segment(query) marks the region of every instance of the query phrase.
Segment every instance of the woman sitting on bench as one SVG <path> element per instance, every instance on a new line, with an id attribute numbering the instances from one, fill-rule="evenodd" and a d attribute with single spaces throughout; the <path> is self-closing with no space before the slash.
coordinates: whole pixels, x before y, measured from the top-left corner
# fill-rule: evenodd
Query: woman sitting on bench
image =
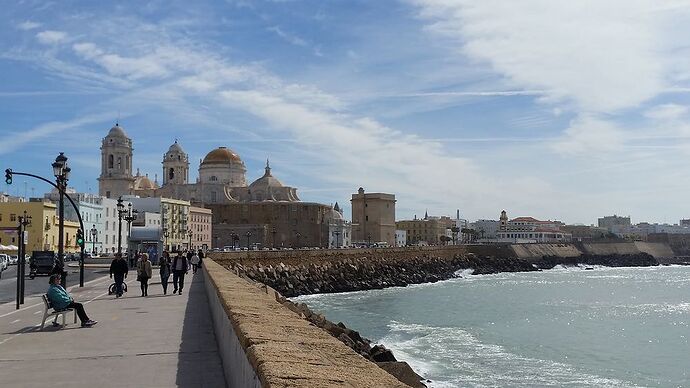
<path id="1" fill-rule="evenodd" d="M 63 310 L 69 308 L 75 309 L 81 321 L 81 327 L 88 327 L 96 324 L 98 322 L 88 318 L 83 306 L 81 303 L 76 303 L 66 290 L 60 285 L 61 276 L 58 274 L 52 274 L 49 279 L 49 283 L 50 285 L 47 294 L 47 296 L 52 305 L 55 310 Z"/>

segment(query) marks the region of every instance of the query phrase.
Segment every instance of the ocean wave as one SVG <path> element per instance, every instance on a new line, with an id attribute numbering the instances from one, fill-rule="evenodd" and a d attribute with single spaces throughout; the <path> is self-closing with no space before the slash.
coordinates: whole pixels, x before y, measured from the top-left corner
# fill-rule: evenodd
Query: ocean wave
<path id="1" fill-rule="evenodd" d="M 499 345 L 483 343 L 469 332 L 457 327 L 438 327 L 415 324 L 408 324 L 394 321 L 389 324 L 390 333 L 379 340 L 393 351 L 398 359 L 408 362 L 414 370 L 432 381 L 429 387 L 487 387 L 500 386 L 523 387 L 554 386 L 601 387 L 636 387 L 632 383 L 616 379 L 604 377 L 581 371 L 571 365 L 553 361 L 525 357 L 510 352 Z"/>

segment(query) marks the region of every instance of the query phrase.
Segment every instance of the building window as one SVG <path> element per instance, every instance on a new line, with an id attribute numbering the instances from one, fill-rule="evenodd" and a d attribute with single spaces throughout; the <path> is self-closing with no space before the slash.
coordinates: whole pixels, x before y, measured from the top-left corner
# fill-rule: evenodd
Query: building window
<path id="1" fill-rule="evenodd" d="M 113 168 L 114 166 L 114 157 L 112 154 L 108 156 L 108 168 Z"/>
<path id="2" fill-rule="evenodd" d="M 16 222 L 17 218 L 16 214 L 10 214 L 10 221 L 14 222 L 15 220 Z"/>
<path id="3" fill-rule="evenodd" d="M 117 160 L 118 170 L 122 170 L 122 158 L 120 157 L 119 156 Z"/>

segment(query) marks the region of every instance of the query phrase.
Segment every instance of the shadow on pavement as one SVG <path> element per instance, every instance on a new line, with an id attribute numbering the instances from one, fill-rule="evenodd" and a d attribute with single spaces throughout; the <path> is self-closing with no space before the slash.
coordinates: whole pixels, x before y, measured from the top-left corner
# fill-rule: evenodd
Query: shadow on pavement
<path id="1" fill-rule="evenodd" d="M 185 285 L 189 290 L 189 296 L 184 316 L 181 342 L 177 369 L 176 386 L 181 387 L 226 387 L 225 380 L 216 341 L 202 273 L 193 274 L 190 272 L 185 278 Z"/>

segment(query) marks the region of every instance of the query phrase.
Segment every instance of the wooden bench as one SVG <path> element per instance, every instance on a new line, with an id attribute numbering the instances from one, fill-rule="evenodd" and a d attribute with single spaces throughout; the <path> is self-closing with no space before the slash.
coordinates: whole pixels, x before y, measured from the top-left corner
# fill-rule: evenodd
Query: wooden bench
<path id="1" fill-rule="evenodd" d="M 52 304 L 45 293 L 42 297 L 45 307 L 45 309 L 42 321 L 40 330 L 43 330 L 45 324 L 46 318 L 54 316 L 55 318 L 54 323 L 56 323 L 59 316 L 62 315 L 62 324 L 63 328 L 66 324 L 65 316 L 70 312 L 74 312 L 74 323 L 78 322 L 77 321 L 77 314 L 75 309 L 69 308 L 61 310 L 57 310 L 53 308 Z M 50 310 L 52 309 L 54 310 L 51 313 Z"/>

